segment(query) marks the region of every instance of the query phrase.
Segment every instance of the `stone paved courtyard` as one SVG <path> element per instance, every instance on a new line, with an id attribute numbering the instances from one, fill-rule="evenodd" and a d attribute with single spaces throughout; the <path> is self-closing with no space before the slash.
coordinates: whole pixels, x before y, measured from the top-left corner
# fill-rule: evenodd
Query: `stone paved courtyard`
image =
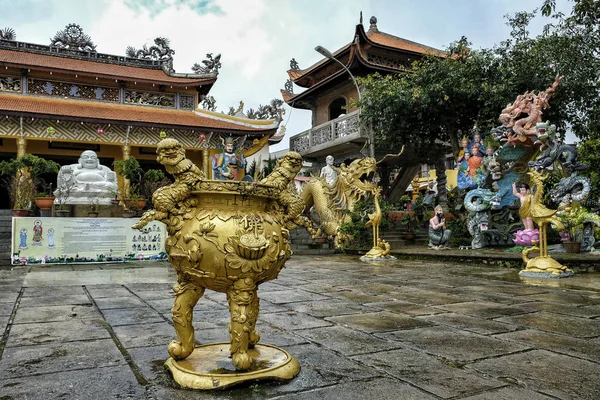
<path id="1" fill-rule="evenodd" d="M 20 267 L 0 272 L 0 399 L 357 399 L 599 399 L 600 391 L 600 274 L 580 274 L 565 280 L 521 281 L 516 270 L 479 265 L 438 261 L 400 261 L 385 263 L 363 263 L 355 256 L 339 255 L 331 256 L 294 256 L 276 280 L 260 286 L 261 310 L 258 326 L 262 342 L 283 347 L 296 357 L 302 366 L 300 374 L 290 383 L 261 382 L 214 393 L 178 389 L 162 365 L 168 356 L 167 345 L 176 335 L 169 316 L 173 298 L 170 289 L 176 277 L 168 263 Z M 228 341 L 229 318 L 224 294 L 209 292 L 197 304 L 194 319 L 198 342 Z"/>

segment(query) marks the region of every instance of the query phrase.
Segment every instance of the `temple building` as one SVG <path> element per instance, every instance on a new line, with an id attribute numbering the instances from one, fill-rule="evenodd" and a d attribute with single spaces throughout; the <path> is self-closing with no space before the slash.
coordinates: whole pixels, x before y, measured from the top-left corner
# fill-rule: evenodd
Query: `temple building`
<path id="1" fill-rule="evenodd" d="M 428 54 L 446 57 L 446 53 L 437 49 L 379 31 L 376 18 L 371 16 L 369 28 L 366 32 L 361 20 L 355 28 L 354 35 L 349 43 L 332 53 L 333 59 L 327 56 L 327 50 L 315 49 L 326 57 L 305 69 L 300 69 L 296 60 L 292 58 L 288 72 L 289 78 L 282 93 L 283 99 L 292 108 L 312 110 L 312 129 L 290 136 L 290 150 L 299 152 L 306 160 L 314 161 L 314 171 L 318 171 L 324 164 L 325 156 L 330 155 L 334 156 L 336 164 L 369 154 L 369 131 L 359 124 L 359 111 L 352 100 L 359 99 L 358 87 L 354 78 L 376 73 L 383 75 L 406 73 L 410 71 L 411 64 Z M 392 160 L 389 167 L 402 168 L 402 177 L 397 183 L 406 188 L 414 177 L 422 169 L 419 161 L 405 155 L 400 159 Z M 379 161 L 387 152 L 385 149 L 377 149 L 375 145 L 373 151 Z M 294 94 L 294 84 L 306 90 Z M 341 64 L 351 71 L 350 75 Z"/>
<path id="2" fill-rule="evenodd" d="M 242 104 L 236 115 L 228 115 L 199 108 L 217 79 L 220 66 L 220 55 L 213 58 L 211 53 L 201 64 L 194 64 L 192 73 L 176 73 L 173 68 L 173 52 L 167 39 L 157 38 L 152 46 L 139 49 L 128 47 L 125 56 L 120 56 L 98 53 L 90 37 L 77 25 L 71 24 L 56 34 L 49 45 L 17 42 L 15 32 L 11 28 L 0 30 L 0 160 L 31 153 L 64 165 L 75 163 L 83 150 L 95 150 L 103 165 L 111 166 L 112 161 L 135 157 L 144 168 L 159 168 L 155 153 L 156 144 L 164 137 L 174 137 L 186 148 L 188 157 L 201 167 L 208 177 L 212 178 L 211 157 L 217 158 L 225 146 L 226 141 L 235 143 L 236 151 L 248 157 L 282 138 L 276 134 L 280 122 L 275 119 L 249 119 L 242 112 Z M 0 208 L 9 208 L 8 198 L 0 199 Z"/>

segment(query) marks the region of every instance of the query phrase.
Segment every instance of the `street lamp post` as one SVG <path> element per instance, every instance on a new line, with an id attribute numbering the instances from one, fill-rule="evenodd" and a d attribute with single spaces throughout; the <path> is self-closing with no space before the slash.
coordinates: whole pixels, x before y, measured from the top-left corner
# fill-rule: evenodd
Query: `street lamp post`
<path id="1" fill-rule="evenodd" d="M 336 58 L 334 56 L 330 51 L 320 45 L 315 47 L 316 51 L 325 57 L 334 61 L 340 64 L 349 75 L 351 78 L 356 88 L 359 102 L 360 102 L 362 98 L 361 96 L 360 89 L 353 74 L 351 72 L 343 63 Z M 368 133 L 369 149 L 369 153 L 370 157 L 375 158 L 375 149 L 373 137 L 373 133 L 369 128 Z M 360 106 L 359 108 L 359 116 L 360 114 Z"/>

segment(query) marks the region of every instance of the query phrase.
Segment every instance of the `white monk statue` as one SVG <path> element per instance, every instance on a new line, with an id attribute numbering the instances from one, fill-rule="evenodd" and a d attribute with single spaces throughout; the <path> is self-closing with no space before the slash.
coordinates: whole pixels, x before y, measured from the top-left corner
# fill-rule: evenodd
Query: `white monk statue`
<path id="1" fill-rule="evenodd" d="M 61 167 L 58 176 L 57 189 L 54 194 L 61 203 L 66 204 L 89 204 L 91 199 L 97 199 L 99 204 L 110 204 L 110 200 L 114 198 L 114 194 L 117 190 L 117 178 L 115 173 L 109 168 L 100 164 L 96 152 L 89 150 L 85 150 L 80 156 L 78 163 Z"/>
<path id="2" fill-rule="evenodd" d="M 326 165 L 322 168 L 320 173 L 320 177 L 323 177 L 328 185 L 332 185 L 336 182 L 337 178 L 337 173 L 333 166 L 334 160 L 333 156 L 330 155 L 326 157 Z"/>

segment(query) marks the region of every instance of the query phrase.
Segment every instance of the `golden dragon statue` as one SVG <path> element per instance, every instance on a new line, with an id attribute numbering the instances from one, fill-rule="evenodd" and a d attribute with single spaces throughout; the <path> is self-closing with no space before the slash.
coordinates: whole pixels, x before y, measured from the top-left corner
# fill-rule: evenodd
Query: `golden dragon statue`
<path id="1" fill-rule="evenodd" d="M 370 181 L 376 172 L 376 162 L 374 158 L 367 157 L 353 161 L 348 167 L 344 163 L 337 169 L 338 175 L 337 180 L 332 185 L 328 185 L 323 178 L 313 178 L 305 187 L 299 195 L 309 209 L 314 206 L 320 220 L 319 230 L 309 230 L 314 237 L 324 235 L 335 238 L 336 248 L 339 243 L 338 236 L 340 226 L 345 222 L 349 222 L 350 218 L 346 211 L 351 210 L 355 204 L 367 194 L 373 194 L 377 188 L 376 184 Z"/>

